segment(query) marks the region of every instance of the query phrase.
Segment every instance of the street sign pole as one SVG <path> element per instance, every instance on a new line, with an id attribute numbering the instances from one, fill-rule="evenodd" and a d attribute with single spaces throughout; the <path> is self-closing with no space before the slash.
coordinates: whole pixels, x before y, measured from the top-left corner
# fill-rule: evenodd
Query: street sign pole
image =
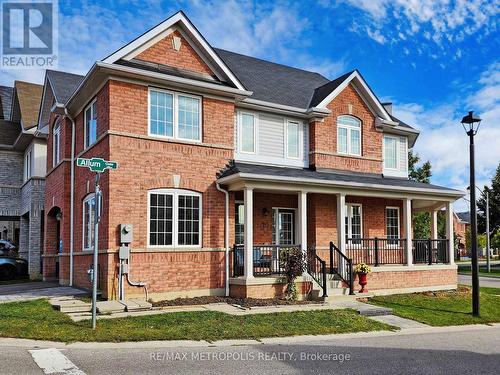
<path id="1" fill-rule="evenodd" d="M 83 158 L 77 158 L 77 166 L 88 168 L 93 172 L 95 172 L 95 189 L 94 224 L 94 249 L 93 258 L 92 281 L 92 329 L 96 329 L 96 310 L 97 297 L 98 275 L 98 230 L 102 209 L 102 193 L 99 185 L 101 173 L 104 173 L 106 169 L 116 170 L 118 167 L 118 163 L 114 161 L 106 161 L 101 158 L 93 158 L 89 159 Z"/>

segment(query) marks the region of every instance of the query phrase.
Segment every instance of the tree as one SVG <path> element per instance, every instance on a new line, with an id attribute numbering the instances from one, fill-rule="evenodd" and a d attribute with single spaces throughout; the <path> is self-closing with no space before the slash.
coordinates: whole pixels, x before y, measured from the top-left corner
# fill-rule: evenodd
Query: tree
<path id="1" fill-rule="evenodd" d="M 409 179 L 415 181 L 425 183 L 429 183 L 432 175 L 431 168 L 431 163 L 428 161 L 419 166 L 420 160 L 420 156 L 417 154 L 413 154 L 413 150 L 409 150 L 408 157 Z M 420 212 L 413 215 L 413 238 L 418 239 L 429 238 L 430 236 L 431 218 L 429 212 Z"/>
<path id="2" fill-rule="evenodd" d="M 478 212 L 478 233 L 486 233 L 486 191 L 490 192 L 489 193 L 489 200 L 490 222 L 490 231 L 495 232 L 500 228 L 500 162 L 496 170 L 496 173 L 492 180 L 491 185 L 491 189 L 485 186 L 482 193 L 479 198 L 477 202 Z"/>

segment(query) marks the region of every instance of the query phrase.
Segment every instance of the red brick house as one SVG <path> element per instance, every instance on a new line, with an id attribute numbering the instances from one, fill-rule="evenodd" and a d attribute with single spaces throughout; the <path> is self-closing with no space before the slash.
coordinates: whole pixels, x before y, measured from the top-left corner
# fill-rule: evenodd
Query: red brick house
<path id="1" fill-rule="evenodd" d="M 118 298 L 118 255 L 121 223 L 133 225 L 129 277 L 146 284 L 153 299 L 228 293 L 237 296 L 268 297 L 281 292 L 280 248 L 294 246 L 307 253 L 309 271 L 300 280 L 304 295 L 315 289 L 327 288 L 328 293 L 344 292 L 351 281 L 348 265 L 362 261 L 374 265 L 369 289 L 382 291 L 456 288 L 456 267 L 453 263 L 452 204 L 463 192 L 438 186 L 408 181 L 407 153 L 418 137 L 418 131 L 392 116 L 390 104 L 382 105 L 358 71 L 350 72 L 332 81 L 319 74 L 213 48 L 181 11 L 95 64 L 85 77 L 47 71 L 39 128 L 48 127 L 44 278 L 88 288 L 87 270 L 92 263 L 93 235 L 92 222 L 95 211 L 93 172 L 74 166 L 77 157 L 98 157 L 119 162 L 119 169 L 101 175 L 104 209 L 99 228 L 99 285 L 105 298 Z M 447 238 L 417 239 L 412 239 L 411 213 L 424 210 L 435 213 L 444 206 L 447 211 Z M 142 288 L 127 285 L 125 295 L 143 295 Z"/>

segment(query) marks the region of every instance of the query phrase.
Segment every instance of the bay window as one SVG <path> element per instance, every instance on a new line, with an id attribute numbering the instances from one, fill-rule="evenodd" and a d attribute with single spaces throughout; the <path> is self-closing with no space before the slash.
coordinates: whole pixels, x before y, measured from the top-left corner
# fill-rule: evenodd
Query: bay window
<path id="1" fill-rule="evenodd" d="M 386 136 L 384 138 L 384 168 L 391 169 L 398 169 L 398 140 L 396 137 Z"/>
<path id="2" fill-rule="evenodd" d="M 350 155 L 361 156 L 361 122 L 356 118 L 352 116 L 342 115 L 337 118 L 337 152 L 340 154 L 345 154 Z"/>
<path id="3" fill-rule="evenodd" d="M 200 97 L 157 89 L 149 89 L 149 134 L 155 136 L 188 140 L 201 141 L 201 101 Z"/>
<path id="4" fill-rule="evenodd" d="M 157 189 L 149 192 L 148 203 L 149 208 L 148 221 L 148 244 L 150 247 L 201 246 L 201 194 L 186 190 L 174 189 Z"/>

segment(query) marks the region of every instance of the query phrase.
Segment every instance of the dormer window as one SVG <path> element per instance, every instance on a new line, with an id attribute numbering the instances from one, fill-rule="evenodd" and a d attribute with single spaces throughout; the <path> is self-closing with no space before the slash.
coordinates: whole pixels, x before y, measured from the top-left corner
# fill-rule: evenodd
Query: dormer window
<path id="1" fill-rule="evenodd" d="M 339 154 L 344 154 L 348 155 L 361 156 L 361 121 L 356 118 L 352 116 L 342 115 L 337 118 L 337 150 Z"/>

